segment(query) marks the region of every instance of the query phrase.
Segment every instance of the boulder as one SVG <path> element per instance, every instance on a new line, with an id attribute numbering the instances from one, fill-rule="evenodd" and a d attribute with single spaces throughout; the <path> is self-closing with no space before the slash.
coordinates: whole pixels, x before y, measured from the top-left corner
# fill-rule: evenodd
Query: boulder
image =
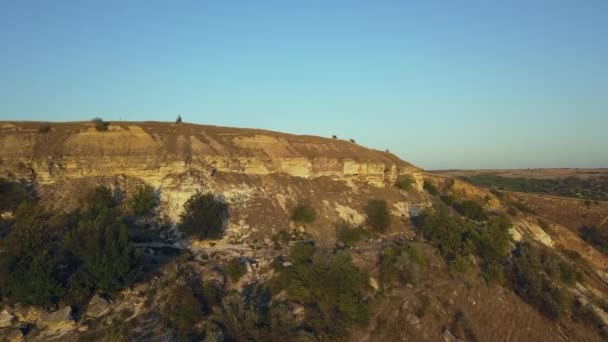
<path id="1" fill-rule="evenodd" d="M 38 320 L 36 321 L 36 325 L 40 328 L 47 328 L 54 331 L 66 331 L 75 328 L 75 323 L 71 316 L 72 312 L 72 308 L 69 306 L 68 306 L 56 311 L 42 314 Z"/>
<path id="2" fill-rule="evenodd" d="M 370 276 L 369 281 L 369 285 L 375 290 L 373 291 L 378 291 L 380 287 L 378 282 L 375 278 Z"/>
<path id="3" fill-rule="evenodd" d="M 416 325 L 420 324 L 420 321 L 418 317 L 412 314 L 408 314 L 406 317 L 407 322 L 412 325 Z"/>
<path id="4" fill-rule="evenodd" d="M 96 294 L 97 295 L 93 296 L 88 305 L 86 313 L 87 316 L 93 317 L 97 318 L 105 314 L 108 310 L 110 303 L 106 300 Z"/>
<path id="5" fill-rule="evenodd" d="M 42 310 L 38 308 L 31 306 L 25 306 L 17 302 L 14 307 L 13 313 L 19 322 L 25 322 L 32 323 L 38 320 L 43 314 Z"/>
<path id="6" fill-rule="evenodd" d="M 22 332 L 20 329 L 16 329 L 12 331 L 6 336 L 6 341 L 11 342 L 19 342 L 24 341 L 24 337 Z"/>
<path id="7" fill-rule="evenodd" d="M 0 312 L 0 328 L 5 328 L 11 326 L 14 318 L 14 316 L 5 309 Z"/>

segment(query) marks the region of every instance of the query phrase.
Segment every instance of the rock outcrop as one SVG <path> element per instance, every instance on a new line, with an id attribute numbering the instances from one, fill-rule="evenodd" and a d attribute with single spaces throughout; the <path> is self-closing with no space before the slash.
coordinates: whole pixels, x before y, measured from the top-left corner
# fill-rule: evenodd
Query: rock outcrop
<path id="1" fill-rule="evenodd" d="M 41 184 L 49 184 L 61 179 L 119 174 L 140 178 L 153 185 L 160 186 L 167 175 L 195 171 L 211 174 L 218 172 L 242 173 L 252 175 L 264 175 L 274 173 L 285 173 L 292 176 L 308 178 L 325 176 L 335 179 L 367 181 L 381 187 L 386 182 L 394 182 L 399 175 L 413 172 L 419 169 L 389 153 L 365 148 L 347 141 L 309 136 L 300 136 L 260 130 L 183 124 L 153 123 L 131 123 L 122 122 L 109 125 L 109 131 L 99 132 L 89 123 L 54 123 L 50 132 L 42 133 L 38 131 L 40 124 L 30 123 L 0 123 L 0 175 L 9 175 L 32 179 Z"/>

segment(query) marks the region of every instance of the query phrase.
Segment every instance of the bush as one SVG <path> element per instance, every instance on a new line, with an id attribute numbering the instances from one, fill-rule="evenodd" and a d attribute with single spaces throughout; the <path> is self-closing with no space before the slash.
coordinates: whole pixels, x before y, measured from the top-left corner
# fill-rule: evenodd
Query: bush
<path id="1" fill-rule="evenodd" d="M 243 264 L 238 258 L 235 258 L 231 260 L 225 265 L 224 269 L 227 275 L 231 282 L 236 283 L 246 272 L 246 268 Z"/>
<path id="2" fill-rule="evenodd" d="M 163 313 L 168 322 L 170 327 L 174 328 L 181 337 L 185 337 L 192 331 L 195 324 L 203 318 L 203 312 L 201 304 L 190 287 L 183 285 L 176 285 L 173 289 Z"/>
<path id="3" fill-rule="evenodd" d="M 477 221 L 484 221 L 488 219 L 483 209 L 479 204 L 475 202 L 470 200 L 466 200 L 461 203 L 454 203 L 453 206 L 456 211 L 462 215 L 470 219 Z"/>
<path id="4" fill-rule="evenodd" d="M 182 120 L 181 115 L 178 115 L 178 116 L 175 122 L 177 123 L 175 124 L 181 124 L 182 122 Z"/>
<path id="5" fill-rule="evenodd" d="M 420 275 L 420 268 L 426 261 L 426 257 L 422 251 L 415 247 L 409 244 L 388 246 L 381 251 L 379 260 L 380 264 L 379 271 L 379 275 L 380 281 L 385 288 L 397 281 L 403 284 L 408 283 L 415 285 L 418 283 Z"/>
<path id="6" fill-rule="evenodd" d="M 449 213 L 448 208 L 442 206 L 437 208 L 433 211 L 426 211 L 423 215 L 421 229 L 423 236 L 438 246 L 443 255 L 448 256 L 459 254 L 467 254 L 471 252 L 470 244 L 467 241 L 467 236 L 471 235 L 472 229 L 471 225 L 458 217 L 452 217 Z"/>
<path id="7" fill-rule="evenodd" d="M 96 212 L 86 216 L 79 222 L 78 227 L 68 234 L 65 244 L 67 250 L 76 257 L 80 283 L 92 290 L 97 289 L 107 292 L 114 292 L 132 283 L 137 275 L 138 258 L 135 252 L 135 248 L 128 236 L 127 227 L 117 219 L 118 215 L 112 208 L 96 208 Z"/>
<path id="8" fill-rule="evenodd" d="M 528 243 L 519 243 L 513 254 L 509 264 L 509 279 L 511 286 L 518 295 L 527 302 L 535 307 L 543 314 L 547 317 L 554 320 L 559 319 L 566 310 L 570 308 L 572 303 L 566 291 L 552 281 L 551 276 L 546 273 L 547 268 L 545 259 L 550 255 L 546 250 L 542 250 Z"/>
<path id="9" fill-rule="evenodd" d="M 91 120 L 91 121 L 94 125 L 95 130 L 100 131 L 107 131 L 108 129 L 109 124 L 108 122 L 104 122 L 101 118 L 98 117 Z"/>
<path id="10" fill-rule="evenodd" d="M 354 226 L 347 222 L 342 221 L 335 225 L 336 230 L 337 240 L 343 243 L 347 246 L 350 246 L 360 241 L 369 236 L 369 233 L 364 229 L 362 227 Z"/>
<path id="11" fill-rule="evenodd" d="M 13 302 L 21 302 L 25 304 L 49 307 L 57 303 L 64 293 L 65 289 L 60 278 L 59 266 L 61 262 L 61 255 L 56 251 L 55 242 L 48 222 L 50 214 L 39 206 L 27 203 L 20 206 L 16 213 L 15 222 L 13 229 L 2 243 L 2 248 L 4 252 L 2 256 L 2 270 L 1 275 L 3 295 Z"/>
<path id="12" fill-rule="evenodd" d="M 452 206 L 456 201 L 456 199 L 454 195 L 449 194 L 445 194 L 440 196 L 441 201 L 447 205 Z"/>
<path id="13" fill-rule="evenodd" d="M 154 188 L 148 184 L 144 184 L 137 188 L 133 196 L 129 199 L 128 204 L 129 210 L 133 215 L 138 216 L 146 216 L 151 214 L 154 210 L 158 204 L 158 200 L 154 192 Z"/>
<path id="14" fill-rule="evenodd" d="M 294 265 L 280 269 L 278 276 L 272 280 L 276 291 L 287 290 L 287 296 L 290 301 L 300 303 L 306 307 L 307 323 L 320 340 L 333 340 L 343 338 L 348 332 L 348 328 L 354 324 L 363 324 L 367 322 L 369 315 L 369 303 L 364 300 L 366 290 L 368 286 L 368 275 L 356 268 L 352 263 L 348 255 L 344 253 L 338 253 L 337 255 L 320 258 L 314 258 L 314 262 L 302 258 L 290 259 Z"/>
<path id="15" fill-rule="evenodd" d="M 50 132 L 51 130 L 51 125 L 49 124 L 43 124 L 38 128 L 38 132 L 42 134 L 45 134 Z"/>
<path id="16" fill-rule="evenodd" d="M 298 263 L 310 262 L 315 252 L 315 248 L 314 244 L 305 242 L 298 242 L 291 247 L 290 252 L 290 259 Z"/>
<path id="17" fill-rule="evenodd" d="M 458 255 L 456 257 L 449 262 L 449 268 L 451 272 L 459 274 L 463 274 L 469 272 L 474 266 L 470 258 L 466 256 Z"/>
<path id="18" fill-rule="evenodd" d="M 423 189 L 425 190 L 431 195 L 435 196 L 439 194 L 439 191 L 431 181 L 427 180 L 425 180 L 423 184 Z"/>
<path id="19" fill-rule="evenodd" d="M 579 235 L 586 241 L 599 251 L 605 254 L 608 254 L 608 234 L 594 226 L 583 225 L 579 231 Z"/>
<path id="20" fill-rule="evenodd" d="M 189 236 L 204 239 L 217 239 L 221 238 L 224 232 L 225 221 L 229 218 L 228 205 L 220 201 L 216 200 L 212 194 L 195 193 L 184 205 L 184 211 L 180 216 L 181 222 L 179 226 L 180 230 Z"/>
<path id="21" fill-rule="evenodd" d="M 413 187 L 414 181 L 414 179 L 409 175 L 403 175 L 405 176 L 401 176 L 396 180 L 395 185 L 398 188 L 405 191 L 411 191 Z"/>
<path id="22" fill-rule="evenodd" d="M 385 200 L 369 200 L 365 208 L 365 212 L 367 217 L 367 224 L 377 231 L 382 232 L 386 231 L 389 226 L 391 222 L 391 218 L 387 203 Z"/>
<path id="23" fill-rule="evenodd" d="M 292 211 L 291 219 L 295 222 L 302 223 L 309 223 L 313 222 L 316 218 L 316 212 L 314 208 L 306 201 L 300 201 L 296 207 Z"/>
<path id="24" fill-rule="evenodd" d="M 23 185 L 19 183 L 6 180 L 7 179 L 0 179 L 0 211 L 9 211 L 14 212 L 19 206 L 21 204 L 29 199 L 28 193 Z"/>

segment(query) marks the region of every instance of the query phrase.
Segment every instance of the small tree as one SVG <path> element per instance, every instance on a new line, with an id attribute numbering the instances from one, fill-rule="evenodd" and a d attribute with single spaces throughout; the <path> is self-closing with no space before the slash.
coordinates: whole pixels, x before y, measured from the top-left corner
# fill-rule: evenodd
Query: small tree
<path id="1" fill-rule="evenodd" d="M 291 219 L 296 222 L 303 223 L 309 223 L 313 222 L 316 218 L 316 212 L 314 208 L 306 201 L 301 201 L 292 211 Z"/>
<path id="2" fill-rule="evenodd" d="M 334 139 L 337 139 L 337 136 L 336 135 L 332 135 L 333 140 Z"/>
<path id="3" fill-rule="evenodd" d="M 181 124 L 182 122 L 181 114 L 180 116 L 179 114 L 176 120 L 176 124 Z"/>
<path id="4" fill-rule="evenodd" d="M 387 204 L 386 200 L 369 200 L 366 206 L 365 210 L 367 217 L 367 223 L 374 229 L 380 232 L 384 232 L 390 225 L 391 220 L 390 215 Z"/>
<path id="5" fill-rule="evenodd" d="M 50 132 L 51 130 L 51 125 L 49 124 L 43 124 L 38 128 L 38 132 L 42 134 L 45 134 Z"/>
<path id="6" fill-rule="evenodd" d="M 103 119 L 97 117 L 91 120 L 94 125 L 95 129 L 98 131 L 107 131 L 109 123 L 103 121 Z"/>
<path id="7" fill-rule="evenodd" d="M 128 203 L 130 212 L 134 215 L 139 216 L 145 216 L 151 214 L 154 210 L 157 205 L 158 205 L 158 201 L 154 192 L 154 188 L 148 184 L 144 184 L 137 189 L 135 193 L 130 199 Z"/>
<path id="8" fill-rule="evenodd" d="M 411 191 L 414 180 L 411 175 L 403 175 L 398 178 L 395 183 L 395 186 L 400 189 L 406 191 Z"/>
<path id="9" fill-rule="evenodd" d="M 199 192 L 193 195 L 184 205 L 184 211 L 180 216 L 181 221 L 180 230 L 188 235 L 203 239 L 218 239 L 222 237 L 224 230 L 224 222 L 229 218 L 228 206 L 227 204 L 217 200 L 211 193 L 205 194 Z"/>

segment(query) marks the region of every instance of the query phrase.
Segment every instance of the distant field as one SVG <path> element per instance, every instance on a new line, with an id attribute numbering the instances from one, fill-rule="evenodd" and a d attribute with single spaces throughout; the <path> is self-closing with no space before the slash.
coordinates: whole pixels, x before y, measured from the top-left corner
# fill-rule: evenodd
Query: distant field
<path id="1" fill-rule="evenodd" d="M 608 170 L 604 169 L 529 169 L 525 170 L 463 170 L 435 171 L 441 174 L 463 179 L 476 185 L 489 188 L 496 188 L 500 190 L 542 194 L 594 200 L 608 201 Z"/>

